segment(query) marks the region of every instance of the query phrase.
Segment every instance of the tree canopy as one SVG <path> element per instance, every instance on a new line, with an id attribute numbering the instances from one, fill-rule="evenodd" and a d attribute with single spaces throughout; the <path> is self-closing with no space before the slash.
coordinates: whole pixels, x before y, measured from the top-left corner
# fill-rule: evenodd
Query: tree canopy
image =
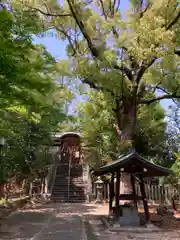
<path id="1" fill-rule="evenodd" d="M 1 167 L 0 172 L 1 178 L 1 183 L 9 177 L 16 175 L 26 179 L 31 175 L 32 178 L 46 173 L 51 160 L 48 149 L 51 143 L 52 132 L 55 132 L 59 124 L 65 119 L 67 114 L 65 105 L 71 100 L 72 96 L 68 88 L 61 84 L 55 81 L 59 74 L 56 60 L 47 51 L 44 46 L 40 45 L 34 44 L 32 38 L 34 34 L 38 34 L 40 29 L 36 23 L 25 13 L 3 7 L 0 11 L 0 17 L 1 27 L 0 34 L 1 38 L 0 47 L 0 100 L 0 137 L 4 137 L 6 141 L 6 145 L 1 150 Z"/>
<path id="2" fill-rule="evenodd" d="M 121 141 L 119 141 L 119 137 L 114 127 L 113 126 L 115 121 L 111 108 L 111 103 L 106 101 L 102 93 L 90 90 L 92 91 L 88 91 L 88 98 L 86 102 L 82 102 L 78 104 L 77 113 L 77 126 L 79 131 L 82 132 L 83 139 L 85 152 L 85 159 L 91 163 L 96 164 L 101 164 L 107 161 L 111 161 L 117 158 L 119 154 L 123 151 L 127 149 Z M 174 141 L 174 148 L 173 150 L 172 145 L 166 143 L 169 141 L 169 136 L 166 131 L 165 112 L 159 103 L 155 103 L 147 107 L 148 106 L 141 106 L 138 111 L 137 128 L 135 139 L 136 149 L 138 152 L 147 158 L 152 159 L 157 162 L 162 162 L 167 165 L 168 160 L 170 165 L 172 165 L 173 161 L 169 161 L 174 159 L 170 155 L 170 151 L 174 150 L 178 146 Z"/>
<path id="3" fill-rule="evenodd" d="M 121 14 L 121 1 L 89 1 L 67 0 L 62 3 L 55 1 L 49 1 L 45 3 L 42 1 L 24 3 L 20 1 L 12 1 L 14 8 L 24 9 L 24 12 L 28 11 L 37 19 L 45 31 L 53 29 L 61 39 L 70 41 L 67 47 L 67 52 L 71 60 L 63 61 L 65 65 L 64 75 L 70 78 L 76 78 L 80 79 L 82 83 L 87 84 L 92 88 L 102 92 L 107 99 L 111 99 L 113 103 L 112 108 L 116 123 L 116 129 L 121 139 L 132 146 L 135 142 L 136 123 L 138 110 L 142 105 L 148 105 L 164 99 L 172 99 L 177 102 L 180 96 L 179 67 L 179 28 L 180 10 L 178 1 L 174 0 L 170 1 L 166 0 L 154 1 L 156 0 L 131 1 L 125 17 Z"/>

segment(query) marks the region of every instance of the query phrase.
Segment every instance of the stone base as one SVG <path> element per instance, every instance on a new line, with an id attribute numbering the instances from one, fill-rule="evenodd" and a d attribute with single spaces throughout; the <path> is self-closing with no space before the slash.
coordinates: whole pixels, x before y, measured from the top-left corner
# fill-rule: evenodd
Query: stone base
<path id="1" fill-rule="evenodd" d="M 108 231 L 115 232 L 126 232 L 130 233 L 128 232 L 135 233 L 145 233 L 158 232 L 162 231 L 162 230 L 154 225 L 150 224 L 146 225 L 148 226 L 140 227 L 134 227 L 126 226 L 128 227 L 122 226 L 117 226 L 117 224 L 115 225 L 107 230 L 110 230 Z"/>
<path id="2" fill-rule="evenodd" d="M 103 200 L 96 200 L 95 199 L 94 204 L 102 204 L 103 202 Z"/>
<path id="3" fill-rule="evenodd" d="M 134 226 L 140 226 L 140 217 L 139 217 L 137 209 L 133 207 L 129 206 L 130 207 L 125 206 L 121 206 L 122 210 L 122 216 L 119 217 L 119 222 L 121 226 L 131 226 L 129 227 Z"/>
<path id="4" fill-rule="evenodd" d="M 107 218 L 103 217 L 102 220 L 103 224 L 105 224 L 105 225 L 108 229 L 108 231 L 113 232 L 123 232 L 140 233 L 144 233 L 159 232 L 163 230 L 154 225 L 149 223 L 150 224 L 148 224 L 144 226 L 135 227 L 129 226 L 122 226 L 118 223 L 117 222 L 113 224 L 109 222 Z"/>

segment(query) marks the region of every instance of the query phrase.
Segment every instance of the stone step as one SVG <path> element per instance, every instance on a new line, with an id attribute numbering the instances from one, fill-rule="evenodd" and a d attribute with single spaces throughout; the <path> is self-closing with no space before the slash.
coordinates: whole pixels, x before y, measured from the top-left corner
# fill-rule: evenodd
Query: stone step
<path id="1" fill-rule="evenodd" d="M 78 189 L 76 190 L 80 189 L 84 189 L 85 188 L 84 184 L 77 185 L 71 184 L 70 183 L 69 188 L 74 189 Z M 66 189 L 67 188 L 68 190 L 68 184 L 64 185 L 60 185 L 56 184 L 58 185 L 55 184 L 53 187 L 53 189 L 56 188 L 62 189 Z"/>
<path id="2" fill-rule="evenodd" d="M 69 194 L 70 197 L 79 198 L 85 198 L 85 195 L 84 194 L 78 195 L 73 194 Z M 63 197 L 68 197 L 68 193 L 64 194 L 61 194 L 53 193 L 52 196 L 62 197 L 65 198 Z"/>
<path id="3" fill-rule="evenodd" d="M 73 199 L 67 200 L 69 199 L 63 199 L 55 198 L 51 198 L 51 201 L 62 203 L 84 203 L 87 201 L 85 199 L 81 200 Z"/>
<path id="4" fill-rule="evenodd" d="M 56 172 L 59 176 L 59 174 L 64 174 L 69 175 L 69 170 L 67 169 L 62 169 L 64 170 L 59 171 L 61 170 L 57 170 Z M 73 176 L 76 175 L 78 176 L 83 174 L 82 173 L 81 171 L 75 171 L 71 169 L 70 174 L 71 175 Z"/>
<path id="5" fill-rule="evenodd" d="M 57 168 L 54 184 L 52 193 L 51 200 L 62 202 L 85 202 L 86 198 L 84 192 L 85 188 L 82 176 L 83 171 L 82 170 L 82 166 L 78 164 L 75 164 L 71 165 L 70 174 L 70 179 L 69 178 L 69 165 L 60 163 L 60 164 Z M 69 190 L 69 198 L 68 195 L 68 187 L 69 181 L 70 181 Z"/>
<path id="6" fill-rule="evenodd" d="M 85 189 L 84 187 L 69 187 L 69 190 L 72 191 L 81 191 Z M 53 190 L 59 190 L 64 191 L 68 191 L 68 186 L 66 187 L 58 187 L 54 186 Z"/>
<path id="7" fill-rule="evenodd" d="M 87 198 L 83 195 L 79 196 L 73 195 L 69 195 L 69 198 L 80 199 L 84 199 Z M 68 194 L 64 195 L 54 194 L 52 194 L 52 197 L 58 197 L 62 199 L 62 198 L 65 199 L 63 198 L 68 198 Z"/>
<path id="8" fill-rule="evenodd" d="M 73 188 L 69 189 L 69 192 L 75 192 L 80 193 L 84 192 L 84 188 L 78 189 L 71 189 Z M 57 188 L 53 188 L 53 193 L 54 191 L 59 192 L 68 192 L 68 188 L 64 189 Z"/>
<path id="9" fill-rule="evenodd" d="M 77 187 L 83 187 L 84 185 L 84 183 L 70 183 L 70 185 L 70 186 L 74 187 L 72 186 Z M 54 186 L 58 186 L 59 187 L 64 186 L 68 186 L 69 184 L 67 183 L 62 183 L 56 182 L 58 183 L 54 183 Z"/>
<path id="10" fill-rule="evenodd" d="M 59 179 L 68 179 L 69 177 L 69 175 L 67 174 L 56 174 L 56 178 Z M 76 180 L 82 179 L 82 175 L 75 175 L 77 176 L 73 175 L 75 176 L 70 175 L 70 178 L 73 179 L 78 179 Z"/>
<path id="11" fill-rule="evenodd" d="M 75 196 L 69 195 L 69 199 L 74 199 L 81 200 L 86 199 L 85 196 Z M 52 195 L 51 198 L 55 198 L 64 199 L 68 199 L 68 195 L 63 195 L 65 196 L 61 195 Z"/>
<path id="12" fill-rule="evenodd" d="M 79 198 L 74 196 L 70 196 L 69 199 L 67 195 L 66 197 L 61 196 L 63 197 L 59 196 L 53 196 L 55 195 L 51 196 L 51 199 L 66 200 L 69 200 L 67 199 L 72 200 L 77 200 L 75 201 L 82 200 L 80 201 L 85 200 L 87 199 L 84 197 Z"/>
<path id="13" fill-rule="evenodd" d="M 54 194 L 59 195 L 68 195 L 68 193 L 68 192 L 54 191 L 52 192 L 53 196 Z M 70 192 L 69 194 L 75 196 L 80 196 L 85 194 L 85 192 Z"/>
<path id="14" fill-rule="evenodd" d="M 53 188 L 53 193 L 54 191 L 61 192 L 68 192 L 68 188 L 64 189 L 60 188 L 62 189 L 58 188 Z M 79 193 L 80 192 L 84 192 L 84 188 L 76 189 L 74 189 L 70 188 L 69 191 L 72 192 L 78 192 Z"/>
<path id="15" fill-rule="evenodd" d="M 62 189 L 58 188 L 54 188 L 53 191 L 54 192 L 68 192 L 68 189 L 64 189 L 60 188 Z M 82 193 L 83 191 L 84 193 L 84 189 L 72 189 L 71 187 L 70 192 Z"/>
<path id="16" fill-rule="evenodd" d="M 55 181 L 54 186 L 66 186 L 70 185 L 71 186 L 75 186 L 79 187 L 84 186 L 84 182 L 76 182 L 74 183 L 70 182 L 70 184 L 67 182 L 56 182 Z"/>
<path id="17" fill-rule="evenodd" d="M 84 187 L 74 188 L 76 187 L 72 188 L 74 187 L 69 187 L 70 192 L 71 191 L 75 191 L 73 192 L 78 191 L 84 191 L 85 188 Z M 55 190 L 64 191 L 68 191 L 68 187 L 64 188 L 66 187 L 58 187 L 54 186 L 53 191 Z"/>
<path id="18" fill-rule="evenodd" d="M 55 179 L 54 183 L 65 184 L 66 183 L 67 184 L 68 183 L 73 184 L 78 183 L 76 184 L 80 183 L 84 183 L 84 181 L 82 180 L 73 181 L 71 178 L 70 180 L 66 179 L 62 180 L 64 179 Z"/>
<path id="19" fill-rule="evenodd" d="M 67 176 L 67 178 L 60 177 L 58 177 L 54 180 L 56 181 L 63 182 L 67 182 L 69 180 Z M 83 182 L 83 179 L 76 179 L 70 178 L 70 182 Z"/>
<path id="20" fill-rule="evenodd" d="M 67 181 L 69 179 L 72 181 L 82 181 L 83 180 L 82 177 L 76 178 L 70 177 L 70 179 L 67 175 L 67 177 L 63 176 L 56 176 L 56 180 L 65 181 Z"/>
<path id="21" fill-rule="evenodd" d="M 58 180 L 56 179 L 54 183 L 55 185 L 55 183 L 64 184 L 69 184 L 67 183 L 74 184 L 81 184 L 85 182 L 83 181 L 75 181 L 69 180 L 71 181 L 66 180 L 62 181 L 64 180 Z"/>

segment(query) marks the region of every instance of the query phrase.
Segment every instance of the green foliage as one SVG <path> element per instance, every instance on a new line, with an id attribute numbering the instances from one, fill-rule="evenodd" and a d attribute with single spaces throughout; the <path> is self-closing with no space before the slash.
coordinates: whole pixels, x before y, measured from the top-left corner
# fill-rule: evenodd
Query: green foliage
<path id="1" fill-rule="evenodd" d="M 112 161 L 123 151 L 127 150 L 123 143 L 119 141 L 119 137 L 113 125 L 115 121 L 111 109 L 110 102 L 106 101 L 102 93 L 100 93 L 93 91 L 88 91 L 88 101 L 83 103 L 79 103 L 77 112 L 78 112 L 77 124 L 79 127 L 79 129 L 83 134 L 84 145 L 85 143 L 84 149 L 87 162 L 88 160 L 91 164 L 95 164 L 99 165 L 108 161 Z M 166 125 L 164 121 L 164 111 L 159 104 L 153 104 L 156 106 L 152 106 L 147 107 L 143 106 L 139 109 L 137 124 L 137 128 L 135 140 L 136 148 L 139 153 L 149 158 L 154 158 L 159 160 L 164 157 L 162 149 L 165 144 L 166 139 L 165 128 L 166 130 Z"/>
<path id="2" fill-rule="evenodd" d="M 69 59 L 60 61 L 57 67 L 63 76 L 66 77 L 76 84 L 78 78 L 83 84 L 87 84 L 98 92 L 91 95 L 85 105 L 80 111 L 79 124 L 84 132 L 87 145 L 92 145 L 92 151 L 96 158 L 102 158 L 102 156 L 108 156 L 122 148 L 135 147 L 142 153 L 149 156 L 155 156 L 161 154 L 161 159 L 170 152 L 168 146 L 169 134 L 165 134 L 164 113 L 160 106 L 156 103 L 164 99 L 172 99 L 178 103 L 180 96 L 179 58 L 180 54 L 179 48 L 180 40 L 179 36 L 180 10 L 177 0 L 172 0 L 170 4 L 168 0 L 145 0 L 140 1 L 132 0 L 125 18 L 121 15 L 121 1 L 101 0 L 103 1 L 91 1 L 67 0 L 60 4 L 59 1 L 51 0 L 46 3 L 43 1 L 29 1 L 25 3 L 22 1 L 11 1 L 12 7 L 19 12 L 23 10 L 23 14 L 29 15 L 37 21 L 37 27 L 42 34 L 52 28 L 57 35 L 57 37 L 63 40 L 68 40 L 69 44 L 66 49 Z M 120 143 L 116 143 L 116 139 L 121 139 Z M 114 133 L 118 132 L 118 136 Z"/>
<path id="3" fill-rule="evenodd" d="M 144 104 L 152 104 L 163 99 L 173 99 L 177 102 L 180 97 L 179 56 L 180 56 L 179 47 L 180 42 L 179 35 L 179 27 L 180 11 L 177 0 L 172 0 L 170 5 L 168 0 L 161 0 L 157 1 L 153 0 L 131 1 L 125 19 L 121 13 L 121 1 L 106 0 L 90 2 L 92 1 L 77 1 L 67 0 L 60 4 L 55 0 L 46 2 L 46 4 L 42 1 L 30 1 L 25 4 L 20 1 L 12 1 L 12 6 L 16 9 L 31 13 L 38 22 L 41 27 L 43 33 L 50 29 L 54 30 L 59 38 L 63 40 L 68 40 L 67 53 L 70 59 L 63 61 L 63 75 L 69 78 L 76 82 L 76 78 L 80 79 L 82 83 L 87 84 L 92 88 L 103 94 L 107 102 L 110 101 L 111 113 L 113 114 L 117 132 L 122 141 L 128 145 L 134 145 L 134 139 L 138 126 L 136 125 L 139 112 Z M 157 91 L 161 91 L 162 96 L 157 96 Z"/>
<path id="4" fill-rule="evenodd" d="M 172 167 L 172 168 L 176 174 L 177 177 L 180 178 L 180 152 L 176 154 L 176 160 Z"/>
<path id="5" fill-rule="evenodd" d="M 15 176 L 23 178 L 30 178 L 41 177 L 47 174 L 48 167 L 52 160 L 52 156 L 50 155 L 48 150 L 51 143 L 52 133 L 56 131 L 59 123 L 65 120 L 66 116 L 66 110 L 65 106 L 72 98 L 69 89 L 63 85 L 55 82 L 56 78 L 60 75 L 55 59 L 48 53 L 44 46 L 32 44 L 32 34 L 38 34 L 42 26 L 38 22 L 34 22 L 34 15 L 17 10 L 9 11 L 5 9 L 0 9 L 0 16 L 1 25 L 0 36 L 1 40 L 0 45 L 0 60 L 1 64 L 0 69 L 0 135 L 6 139 L 6 144 L 2 150 L 1 155 L 1 163 L 0 182 L 2 183 L 10 177 Z"/>
<path id="6" fill-rule="evenodd" d="M 178 189 L 179 189 L 179 187 L 180 181 L 179 183 L 180 177 L 180 154 L 179 152 L 175 154 L 175 159 L 176 159 L 173 165 L 172 164 L 172 169 L 174 172 L 173 176 L 170 176 L 168 180 L 169 180 L 169 182 Z"/>

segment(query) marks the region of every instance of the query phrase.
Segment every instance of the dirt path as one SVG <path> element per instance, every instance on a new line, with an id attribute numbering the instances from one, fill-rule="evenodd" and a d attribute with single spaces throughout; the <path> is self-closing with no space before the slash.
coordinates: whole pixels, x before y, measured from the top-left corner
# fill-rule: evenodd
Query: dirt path
<path id="1" fill-rule="evenodd" d="M 8 217 L 0 228 L 0 239 L 3 240 L 7 239 L 16 240 L 54 240 L 58 239 L 67 240 L 84 240 L 88 239 L 87 233 L 89 234 L 88 230 L 86 226 L 87 219 L 91 219 L 97 216 L 102 214 L 101 210 L 101 206 L 88 205 L 84 204 L 60 204 L 51 204 L 44 206 L 39 206 L 34 209 L 20 210 L 15 212 Z"/>
<path id="2" fill-rule="evenodd" d="M 88 204 L 51 204 L 44 206 L 40 206 L 33 209 L 20 210 L 15 212 L 8 217 L 0 228 L 0 240 L 69 240 L 125 240 L 129 239 L 144 240 L 180 240 L 180 233 L 176 230 L 169 232 L 165 229 L 160 232 L 138 233 L 125 232 L 113 233 L 109 231 L 102 223 L 101 218 L 102 215 L 107 215 L 108 210 L 108 206 Z"/>

